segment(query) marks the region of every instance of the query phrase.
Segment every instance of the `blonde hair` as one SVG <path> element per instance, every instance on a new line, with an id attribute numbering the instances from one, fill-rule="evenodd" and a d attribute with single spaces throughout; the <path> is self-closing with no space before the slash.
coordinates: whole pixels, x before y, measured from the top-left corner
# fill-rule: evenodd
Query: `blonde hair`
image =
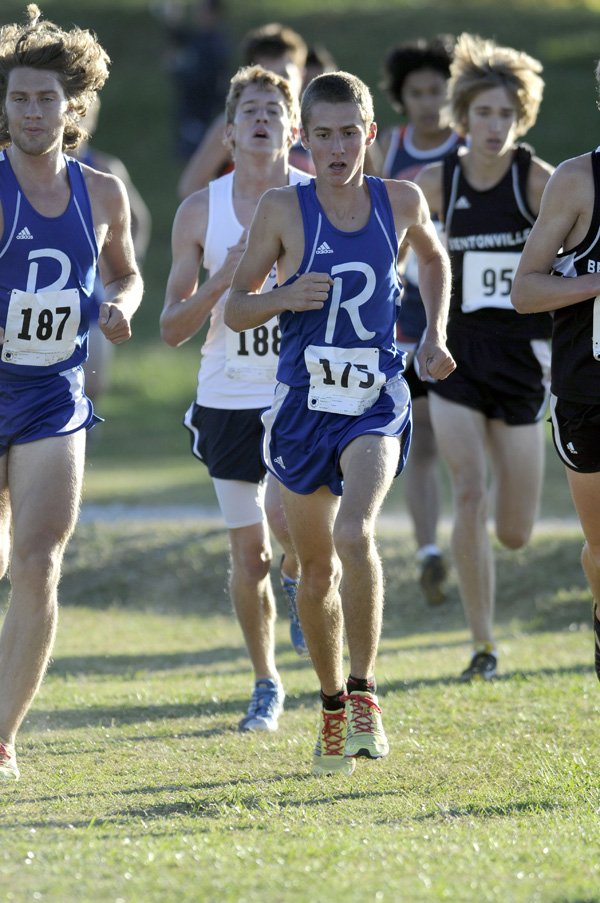
<path id="1" fill-rule="evenodd" d="M 532 127 L 536 120 L 543 95 L 544 81 L 539 74 L 543 69 L 542 64 L 524 52 L 511 48 L 498 46 L 494 41 L 463 33 L 458 39 L 455 49 L 448 86 L 452 123 L 455 129 L 463 134 L 468 132 L 468 109 L 476 96 L 483 91 L 499 87 L 504 88 L 514 101 L 516 109 L 516 135 L 523 135 Z"/>
<path id="2" fill-rule="evenodd" d="M 288 80 L 273 72 L 260 66 L 255 65 L 240 68 L 230 81 L 230 86 L 225 105 L 226 119 L 227 124 L 231 124 L 234 120 L 240 97 L 243 91 L 250 86 L 255 86 L 263 90 L 276 90 L 281 93 L 292 127 L 296 127 L 299 119 L 299 107 L 298 100 L 292 91 Z"/>
<path id="3" fill-rule="evenodd" d="M 110 61 L 108 55 L 91 32 L 74 26 L 69 32 L 48 21 L 41 21 L 41 13 L 37 4 L 31 3 L 26 8 L 26 24 L 11 23 L 0 28 L 0 147 L 5 147 L 11 143 L 5 106 L 9 75 L 14 68 L 27 67 L 48 71 L 56 74 L 62 86 L 69 105 L 63 136 L 63 150 L 75 149 L 88 134 L 78 121 L 84 117 L 98 90 L 102 88 L 107 78 Z"/>

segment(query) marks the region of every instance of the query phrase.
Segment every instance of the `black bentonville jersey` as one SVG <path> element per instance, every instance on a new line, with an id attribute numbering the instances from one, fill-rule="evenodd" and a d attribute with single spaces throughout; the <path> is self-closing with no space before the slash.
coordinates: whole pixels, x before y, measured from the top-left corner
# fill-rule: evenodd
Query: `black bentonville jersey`
<path id="1" fill-rule="evenodd" d="M 452 269 L 452 291 L 450 309 L 450 325 L 453 330 L 458 328 L 475 329 L 495 335 L 522 339 L 549 338 L 551 334 L 551 318 L 548 313 L 519 315 L 511 304 L 512 283 L 522 250 L 535 218 L 526 201 L 527 178 L 531 162 L 531 153 L 524 145 L 515 149 L 512 163 L 505 175 L 494 187 L 481 191 L 474 189 L 464 176 L 458 151 L 450 155 L 444 160 L 444 226 Z"/>
<path id="2" fill-rule="evenodd" d="M 600 402 L 600 362 L 593 357 L 593 341 L 594 297 L 577 304 L 555 310 L 552 340 L 552 391 L 557 397 L 574 402 Z M 600 272 L 600 148 L 590 154 L 594 183 L 594 200 L 592 218 L 587 235 L 576 247 L 557 256 L 553 265 L 553 273 L 567 278 L 590 273 Z"/>

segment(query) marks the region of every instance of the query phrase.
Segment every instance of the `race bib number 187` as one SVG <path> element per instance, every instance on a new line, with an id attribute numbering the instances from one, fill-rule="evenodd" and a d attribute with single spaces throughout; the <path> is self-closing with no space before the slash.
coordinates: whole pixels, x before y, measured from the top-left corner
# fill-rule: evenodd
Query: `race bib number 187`
<path id="1" fill-rule="evenodd" d="M 6 322 L 4 342 L 2 346 L 2 361 L 19 365 L 48 366 L 69 359 L 74 352 L 81 316 L 79 291 L 75 289 L 64 289 L 56 291 L 26 292 L 14 289 L 11 293 Z"/>

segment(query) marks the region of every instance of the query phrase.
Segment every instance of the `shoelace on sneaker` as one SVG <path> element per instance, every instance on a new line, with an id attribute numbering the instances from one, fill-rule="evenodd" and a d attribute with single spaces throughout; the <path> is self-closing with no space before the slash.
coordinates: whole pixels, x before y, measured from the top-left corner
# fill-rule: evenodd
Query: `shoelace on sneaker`
<path id="1" fill-rule="evenodd" d="M 277 695 L 277 689 L 265 683 L 258 682 L 253 692 L 248 711 L 248 715 L 254 717 L 267 717 L 270 713 L 272 706 L 276 703 Z"/>
<path id="2" fill-rule="evenodd" d="M 328 756 L 340 756 L 344 755 L 346 718 L 345 711 L 342 709 L 338 711 L 331 711 L 323 710 L 323 718 L 324 722 L 321 735 L 322 740 L 321 755 Z"/>
<path id="3" fill-rule="evenodd" d="M 340 697 L 342 702 L 350 701 L 351 713 L 350 719 L 353 733 L 371 733 L 373 729 L 372 716 L 371 710 L 381 714 L 381 709 L 375 700 L 369 696 L 365 696 L 354 693 Z"/>

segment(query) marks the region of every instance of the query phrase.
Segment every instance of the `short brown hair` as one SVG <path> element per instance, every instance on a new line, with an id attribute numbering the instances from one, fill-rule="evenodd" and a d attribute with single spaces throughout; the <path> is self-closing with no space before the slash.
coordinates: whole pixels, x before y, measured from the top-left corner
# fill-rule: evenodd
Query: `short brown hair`
<path id="1" fill-rule="evenodd" d="M 70 107 L 63 135 L 63 149 L 75 149 L 86 136 L 85 130 L 79 124 L 79 119 L 85 115 L 98 90 L 102 88 L 108 76 L 109 57 L 92 33 L 74 26 L 69 32 L 48 21 L 40 21 L 41 13 L 36 4 L 31 3 L 26 8 L 27 22 L 23 25 L 15 23 L 0 27 L 0 147 L 5 147 L 11 143 L 5 107 L 9 75 L 14 68 L 29 67 L 55 73 L 62 85 Z"/>
<path id="2" fill-rule="evenodd" d="M 463 33 L 456 44 L 448 88 L 453 124 L 457 131 L 466 134 L 469 108 L 474 98 L 483 91 L 499 87 L 504 88 L 514 100 L 516 108 L 516 134 L 523 135 L 535 123 L 543 95 L 544 82 L 540 75 L 543 68 L 541 63 L 524 52 L 496 45 L 494 41 Z"/>
<path id="3" fill-rule="evenodd" d="M 367 85 L 354 75 L 343 71 L 329 72 L 315 77 L 308 85 L 302 96 L 300 113 L 302 125 L 305 131 L 308 129 L 308 123 L 313 106 L 318 102 L 335 103 L 355 103 L 359 108 L 362 121 L 368 126 L 374 121 L 374 113 L 373 98 Z"/>
<path id="4" fill-rule="evenodd" d="M 308 50 L 306 43 L 299 34 L 287 26 L 276 23 L 269 23 L 247 32 L 243 41 L 241 54 L 244 62 L 247 66 L 255 64 L 257 58 L 266 59 L 277 59 L 288 54 L 301 70 L 305 67 Z"/>

